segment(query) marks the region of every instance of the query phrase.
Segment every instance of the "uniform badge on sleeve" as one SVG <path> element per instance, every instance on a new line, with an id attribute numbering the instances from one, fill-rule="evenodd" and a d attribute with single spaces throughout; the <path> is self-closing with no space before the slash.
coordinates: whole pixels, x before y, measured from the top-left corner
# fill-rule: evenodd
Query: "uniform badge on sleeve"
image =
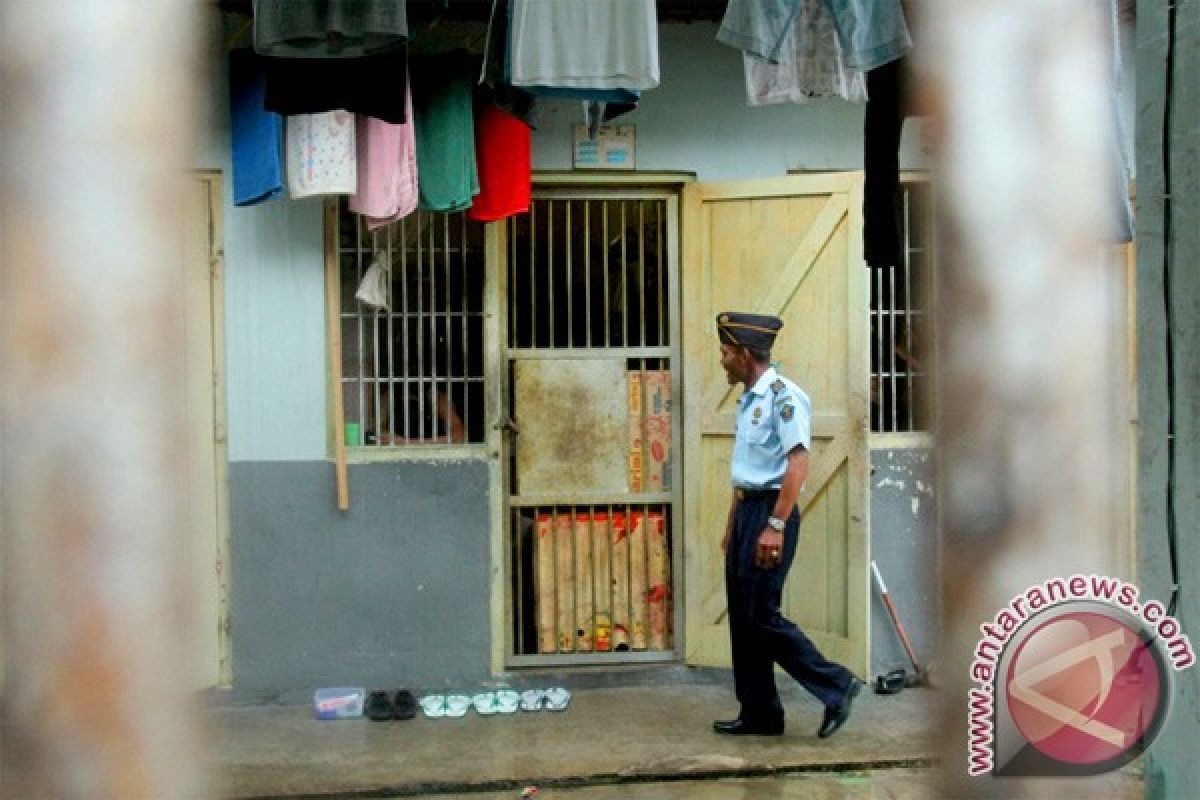
<path id="1" fill-rule="evenodd" d="M 761 405 L 754 408 L 752 416 L 752 424 L 758 425 L 763 413 Z"/>
<path id="2" fill-rule="evenodd" d="M 781 419 L 785 422 L 787 422 L 791 420 L 794 414 L 794 406 L 790 404 L 786 404 L 781 409 L 779 413 Z"/>

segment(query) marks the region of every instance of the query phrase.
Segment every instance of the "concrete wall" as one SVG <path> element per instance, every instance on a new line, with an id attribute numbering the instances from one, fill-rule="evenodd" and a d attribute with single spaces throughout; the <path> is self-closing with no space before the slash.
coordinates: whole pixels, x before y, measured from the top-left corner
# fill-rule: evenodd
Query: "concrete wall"
<path id="1" fill-rule="evenodd" d="M 231 514 L 233 665 L 235 687 L 253 692 L 294 690 L 329 683 L 430 686 L 479 680 L 488 670 L 487 499 L 480 462 L 439 465 L 401 464 L 354 465 L 351 469 L 352 508 L 346 516 L 333 511 L 333 475 L 326 448 L 326 367 L 321 200 L 281 200 L 250 208 L 232 207 L 224 40 L 230 31 L 213 8 L 206 18 L 210 52 L 215 54 L 194 166 L 224 173 L 225 319 Z M 640 109 L 620 121 L 637 126 L 639 169 L 695 171 L 702 181 L 768 176 L 794 169 L 861 169 L 862 107 L 831 100 L 763 108 L 746 107 L 739 53 L 714 41 L 715 25 L 669 25 L 661 31 L 662 87 L 646 94 Z M 873 513 L 875 546 L 886 556 L 889 583 L 923 646 L 928 584 L 914 588 L 909 581 L 925 580 L 922 557 L 928 544 L 910 510 L 911 497 L 886 486 Z M 570 169 L 571 127 L 581 119 L 578 103 L 549 103 L 533 140 L 536 169 Z M 885 618 L 875 638 L 881 665 L 895 662 L 895 642 Z M 914 124 L 908 124 L 902 162 L 910 168 L 921 165 Z"/>
<path id="2" fill-rule="evenodd" d="M 1142 433 L 1139 449 L 1139 580 L 1143 593 L 1165 602 L 1170 595 L 1171 577 L 1168 542 L 1168 495 L 1174 504 L 1181 589 L 1176 615 L 1195 646 L 1200 639 L 1200 596 L 1195 579 L 1200 572 L 1200 542 L 1195 521 L 1200 518 L 1200 327 L 1200 200 L 1200 16 L 1197 4 L 1177 3 L 1170 127 L 1164 130 L 1164 105 L 1168 98 L 1166 65 L 1168 40 L 1167 4 L 1145 0 L 1137 4 L 1137 111 L 1138 367 L 1139 407 Z M 1177 676 L 1170 718 L 1146 757 L 1146 797 L 1155 799 L 1193 797 L 1200 782 L 1200 759 L 1195 758 L 1200 734 L 1200 669 L 1193 667 Z M 1164 135 L 1170 146 L 1171 198 L 1169 231 L 1164 198 L 1166 191 L 1163 152 Z M 1168 484 L 1168 436 L 1172 410 L 1175 448 L 1174 485 Z M 1169 244 L 1169 283 L 1165 280 L 1164 259 Z M 1173 374 L 1173 404 L 1168 374 Z M 1168 355 L 1168 335 L 1174 352 Z"/>
<path id="3" fill-rule="evenodd" d="M 898 449 L 873 449 L 871 453 L 871 558 L 876 561 L 920 663 L 924 667 L 934 659 L 940 636 L 938 602 L 939 595 L 936 493 L 933 486 L 934 470 L 931 450 L 924 448 Z M 871 666 L 873 675 L 900 667 L 912 669 L 885 605 L 873 584 L 871 594 Z"/>
<path id="4" fill-rule="evenodd" d="M 350 465 L 351 507 L 348 513 L 338 513 L 333 502 L 330 465 L 322 462 L 237 462 L 230 468 L 231 514 L 235 524 L 232 546 L 233 654 L 236 686 L 240 692 L 258 693 L 330 685 L 381 687 L 460 687 L 475 684 L 490 672 L 487 468 L 482 461 L 455 465 L 404 463 Z"/>

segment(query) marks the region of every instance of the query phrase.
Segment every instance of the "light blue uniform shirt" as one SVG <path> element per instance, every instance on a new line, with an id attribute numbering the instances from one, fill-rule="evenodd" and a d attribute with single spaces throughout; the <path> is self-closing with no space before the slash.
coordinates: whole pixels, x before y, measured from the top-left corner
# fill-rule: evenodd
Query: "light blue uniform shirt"
<path id="1" fill-rule="evenodd" d="M 755 384 L 741 396 L 738 402 L 735 442 L 732 463 L 733 487 L 747 489 L 778 489 L 787 469 L 787 455 L 796 445 L 802 445 L 806 450 L 810 447 L 811 403 L 808 397 L 795 383 L 779 375 L 773 367 L 769 367 Z"/>

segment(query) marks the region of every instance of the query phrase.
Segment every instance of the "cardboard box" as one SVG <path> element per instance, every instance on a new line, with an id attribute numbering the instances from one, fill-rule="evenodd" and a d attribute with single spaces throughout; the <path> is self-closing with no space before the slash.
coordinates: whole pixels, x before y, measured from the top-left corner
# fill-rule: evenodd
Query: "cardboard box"
<path id="1" fill-rule="evenodd" d="M 629 492 L 645 492 L 643 445 L 644 441 L 643 386 L 642 372 L 635 370 L 628 370 L 627 377 L 629 436 L 628 462 L 629 466 Z"/>
<path id="2" fill-rule="evenodd" d="M 591 518 L 590 513 L 576 513 L 574 522 L 576 590 L 575 595 L 575 632 L 578 651 L 589 652 L 593 650 L 595 620 L 594 615 Z"/>
<path id="3" fill-rule="evenodd" d="M 594 636 L 594 650 L 603 652 L 612 650 L 612 608 L 611 601 L 612 585 L 610 563 L 610 555 L 611 543 L 609 525 L 609 516 L 607 512 L 595 512 L 592 516 L 592 551 L 595 625 Z"/>
<path id="4" fill-rule="evenodd" d="M 669 648 L 670 584 L 669 559 L 666 540 L 665 517 L 661 512 L 650 512 L 647 516 L 646 524 L 647 554 L 647 578 L 646 601 L 649 612 L 649 636 L 648 647 L 652 650 L 665 650 Z"/>
<path id="5" fill-rule="evenodd" d="M 633 650 L 645 650 L 647 645 L 647 627 L 648 607 L 646 601 L 646 580 L 647 564 L 646 557 L 647 521 L 646 514 L 642 512 L 634 512 L 631 516 L 629 544 L 630 570 L 630 641 Z"/>
<path id="6" fill-rule="evenodd" d="M 666 492 L 671 490 L 670 456 L 671 442 L 670 371 L 650 370 L 643 374 L 642 381 L 645 388 L 643 452 L 643 484 L 648 492 Z"/>
<path id="7" fill-rule="evenodd" d="M 612 578 L 611 582 L 612 644 L 613 650 L 629 650 L 630 611 L 629 592 L 630 571 L 629 566 L 630 549 L 626 514 L 619 512 L 611 515 L 611 546 Z"/>
<path id="8" fill-rule="evenodd" d="M 574 530 L 572 516 L 568 514 L 558 514 L 554 516 L 556 577 L 557 619 L 557 650 L 562 653 L 575 652 L 575 602 L 574 553 L 572 543 Z"/>
<path id="9" fill-rule="evenodd" d="M 551 514 L 538 514 L 535 529 L 536 553 L 535 586 L 536 590 L 536 615 L 538 634 L 538 653 L 552 653 L 557 651 L 557 641 L 555 632 L 556 600 L 553 524 Z"/>

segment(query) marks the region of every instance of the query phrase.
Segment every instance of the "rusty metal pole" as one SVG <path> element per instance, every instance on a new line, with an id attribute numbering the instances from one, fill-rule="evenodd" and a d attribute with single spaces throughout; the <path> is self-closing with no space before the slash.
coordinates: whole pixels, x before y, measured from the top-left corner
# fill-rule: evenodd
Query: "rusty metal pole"
<path id="1" fill-rule="evenodd" d="M 0 279 L 0 385 L 2 542 L 3 759 L 0 763 L 6 797 L 184 798 L 206 794 L 190 689 L 189 618 L 181 380 L 182 328 L 179 316 L 180 195 L 190 140 L 198 3 L 133 0 L 76 3 L 0 1 L 0 104 L 2 275 Z"/>
<path id="2" fill-rule="evenodd" d="M 939 370 L 937 389 L 939 477 L 942 488 L 944 644 L 942 658 L 947 745 L 944 764 L 946 796 L 1045 796 L 1054 792 L 1055 783 L 966 777 L 966 731 L 970 658 L 984 624 L 1030 583 L 1078 572 L 1123 575 L 1121 534 L 1107 514 L 1115 461 L 1113 379 L 1120 355 L 1113 352 L 1104 270 L 1112 268 L 1103 248 L 1112 216 L 1112 66 L 1106 3 L 1089 0 L 927 0 L 922 4 L 924 99 L 936 110 L 940 157 Z"/>

